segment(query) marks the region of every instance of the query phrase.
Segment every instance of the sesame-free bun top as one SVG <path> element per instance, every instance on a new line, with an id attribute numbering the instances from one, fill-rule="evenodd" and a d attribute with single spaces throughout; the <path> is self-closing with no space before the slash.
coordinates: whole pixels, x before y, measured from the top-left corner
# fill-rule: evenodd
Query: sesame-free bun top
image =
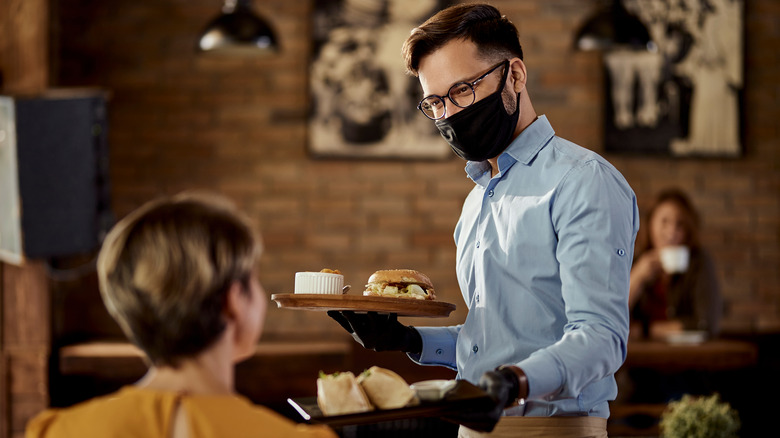
<path id="1" fill-rule="evenodd" d="M 424 274 L 418 271 L 410 269 L 392 269 L 388 270 L 378 270 L 369 277 L 368 283 L 403 283 L 423 285 L 432 289 L 433 287 L 431 280 Z"/>
<path id="2" fill-rule="evenodd" d="M 385 296 L 404 298 L 426 299 L 430 300 L 435 299 L 434 287 L 430 279 L 424 274 L 418 271 L 410 269 L 392 269 L 388 270 L 378 270 L 369 277 L 364 295 Z"/>

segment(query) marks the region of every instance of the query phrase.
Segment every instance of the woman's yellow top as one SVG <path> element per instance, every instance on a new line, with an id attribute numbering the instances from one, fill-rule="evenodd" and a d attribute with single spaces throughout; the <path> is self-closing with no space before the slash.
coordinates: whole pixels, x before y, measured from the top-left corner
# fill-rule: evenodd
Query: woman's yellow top
<path id="1" fill-rule="evenodd" d="M 27 425 L 25 438 L 110 438 L 119 437 L 170 438 L 173 421 L 179 406 L 183 408 L 187 418 L 190 438 L 273 437 L 337 438 L 335 432 L 324 426 L 313 426 L 297 424 L 267 408 L 253 404 L 246 398 L 236 395 L 188 395 L 172 392 L 158 391 L 127 386 L 113 394 L 96 398 L 68 408 L 46 410 L 35 417 Z"/>

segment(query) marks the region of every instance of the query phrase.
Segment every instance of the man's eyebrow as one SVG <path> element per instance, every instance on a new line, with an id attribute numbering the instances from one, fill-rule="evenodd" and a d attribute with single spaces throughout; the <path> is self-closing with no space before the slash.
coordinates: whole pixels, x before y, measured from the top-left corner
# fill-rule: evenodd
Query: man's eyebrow
<path id="1" fill-rule="evenodd" d="M 482 73 L 476 73 L 478 74 L 474 74 L 469 77 L 465 78 L 457 79 L 450 83 L 446 90 L 442 93 L 448 93 L 451 87 L 458 83 L 470 83 L 477 79 Z M 423 97 L 427 97 L 438 93 L 423 93 Z M 441 95 L 444 96 L 444 94 Z"/>
<path id="2" fill-rule="evenodd" d="M 470 83 L 480 76 L 481 74 L 482 73 L 477 73 L 465 78 L 462 78 L 455 81 L 449 86 L 451 86 L 457 83 L 464 82 Z"/>

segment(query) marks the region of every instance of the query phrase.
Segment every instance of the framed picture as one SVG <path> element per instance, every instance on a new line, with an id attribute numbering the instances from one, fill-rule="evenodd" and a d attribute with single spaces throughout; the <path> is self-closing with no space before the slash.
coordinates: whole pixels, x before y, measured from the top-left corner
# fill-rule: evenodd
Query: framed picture
<path id="1" fill-rule="evenodd" d="M 19 190 L 19 164 L 17 154 L 16 114 L 15 106 L 13 98 L 9 96 L 0 96 L 0 207 L 0 258 L 0 262 L 4 262 L 17 265 L 22 265 L 24 258 L 22 247 L 22 233 L 21 202 Z"/>
<path id="2" fill-rule="evenodd" d="M 318 157 L 443 159 L 453 157 L 450 148 L 440 135 L 433 122 L 425 117 L 416 107 L 423 95 L 417 78 L 407 74 L 401 52 L 402 45 L 412 29 L 449 3 L 438 0 L 315 0 L 313 16 L 313 51 L 310 64 L 310 91 L 312 102 L 309 118 L 309 148 L 312 155 Z"/>
<path id="3" fill-rule="evenodd" d="M 705 156 L 734 157 L 742 154 L 740 113 L 743 82 L 743 0 L 618 0 L 646 26 L 655 47 L 646 51 L 613 49 L 604 54 L 607 98 L 605 120 L 605 148 L 608 152 L 662 154 L 677 156 Z"/>

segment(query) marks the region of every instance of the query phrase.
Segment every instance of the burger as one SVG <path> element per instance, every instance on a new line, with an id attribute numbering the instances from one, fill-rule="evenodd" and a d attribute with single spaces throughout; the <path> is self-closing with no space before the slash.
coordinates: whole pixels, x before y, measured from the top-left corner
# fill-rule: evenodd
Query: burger
<path id="1" fill-rule="evenodd" d="M 435 293 L 431 280 L 425 275 L 415 270 L 407 269 L 393 269 L 391 270 L 381 270 L 377 271 L 370 276 L 363 295 L 366 296 L 376 296 L 402 298 L 409 298 L 423 300 L 431 300 L 435 299 Z"/>

